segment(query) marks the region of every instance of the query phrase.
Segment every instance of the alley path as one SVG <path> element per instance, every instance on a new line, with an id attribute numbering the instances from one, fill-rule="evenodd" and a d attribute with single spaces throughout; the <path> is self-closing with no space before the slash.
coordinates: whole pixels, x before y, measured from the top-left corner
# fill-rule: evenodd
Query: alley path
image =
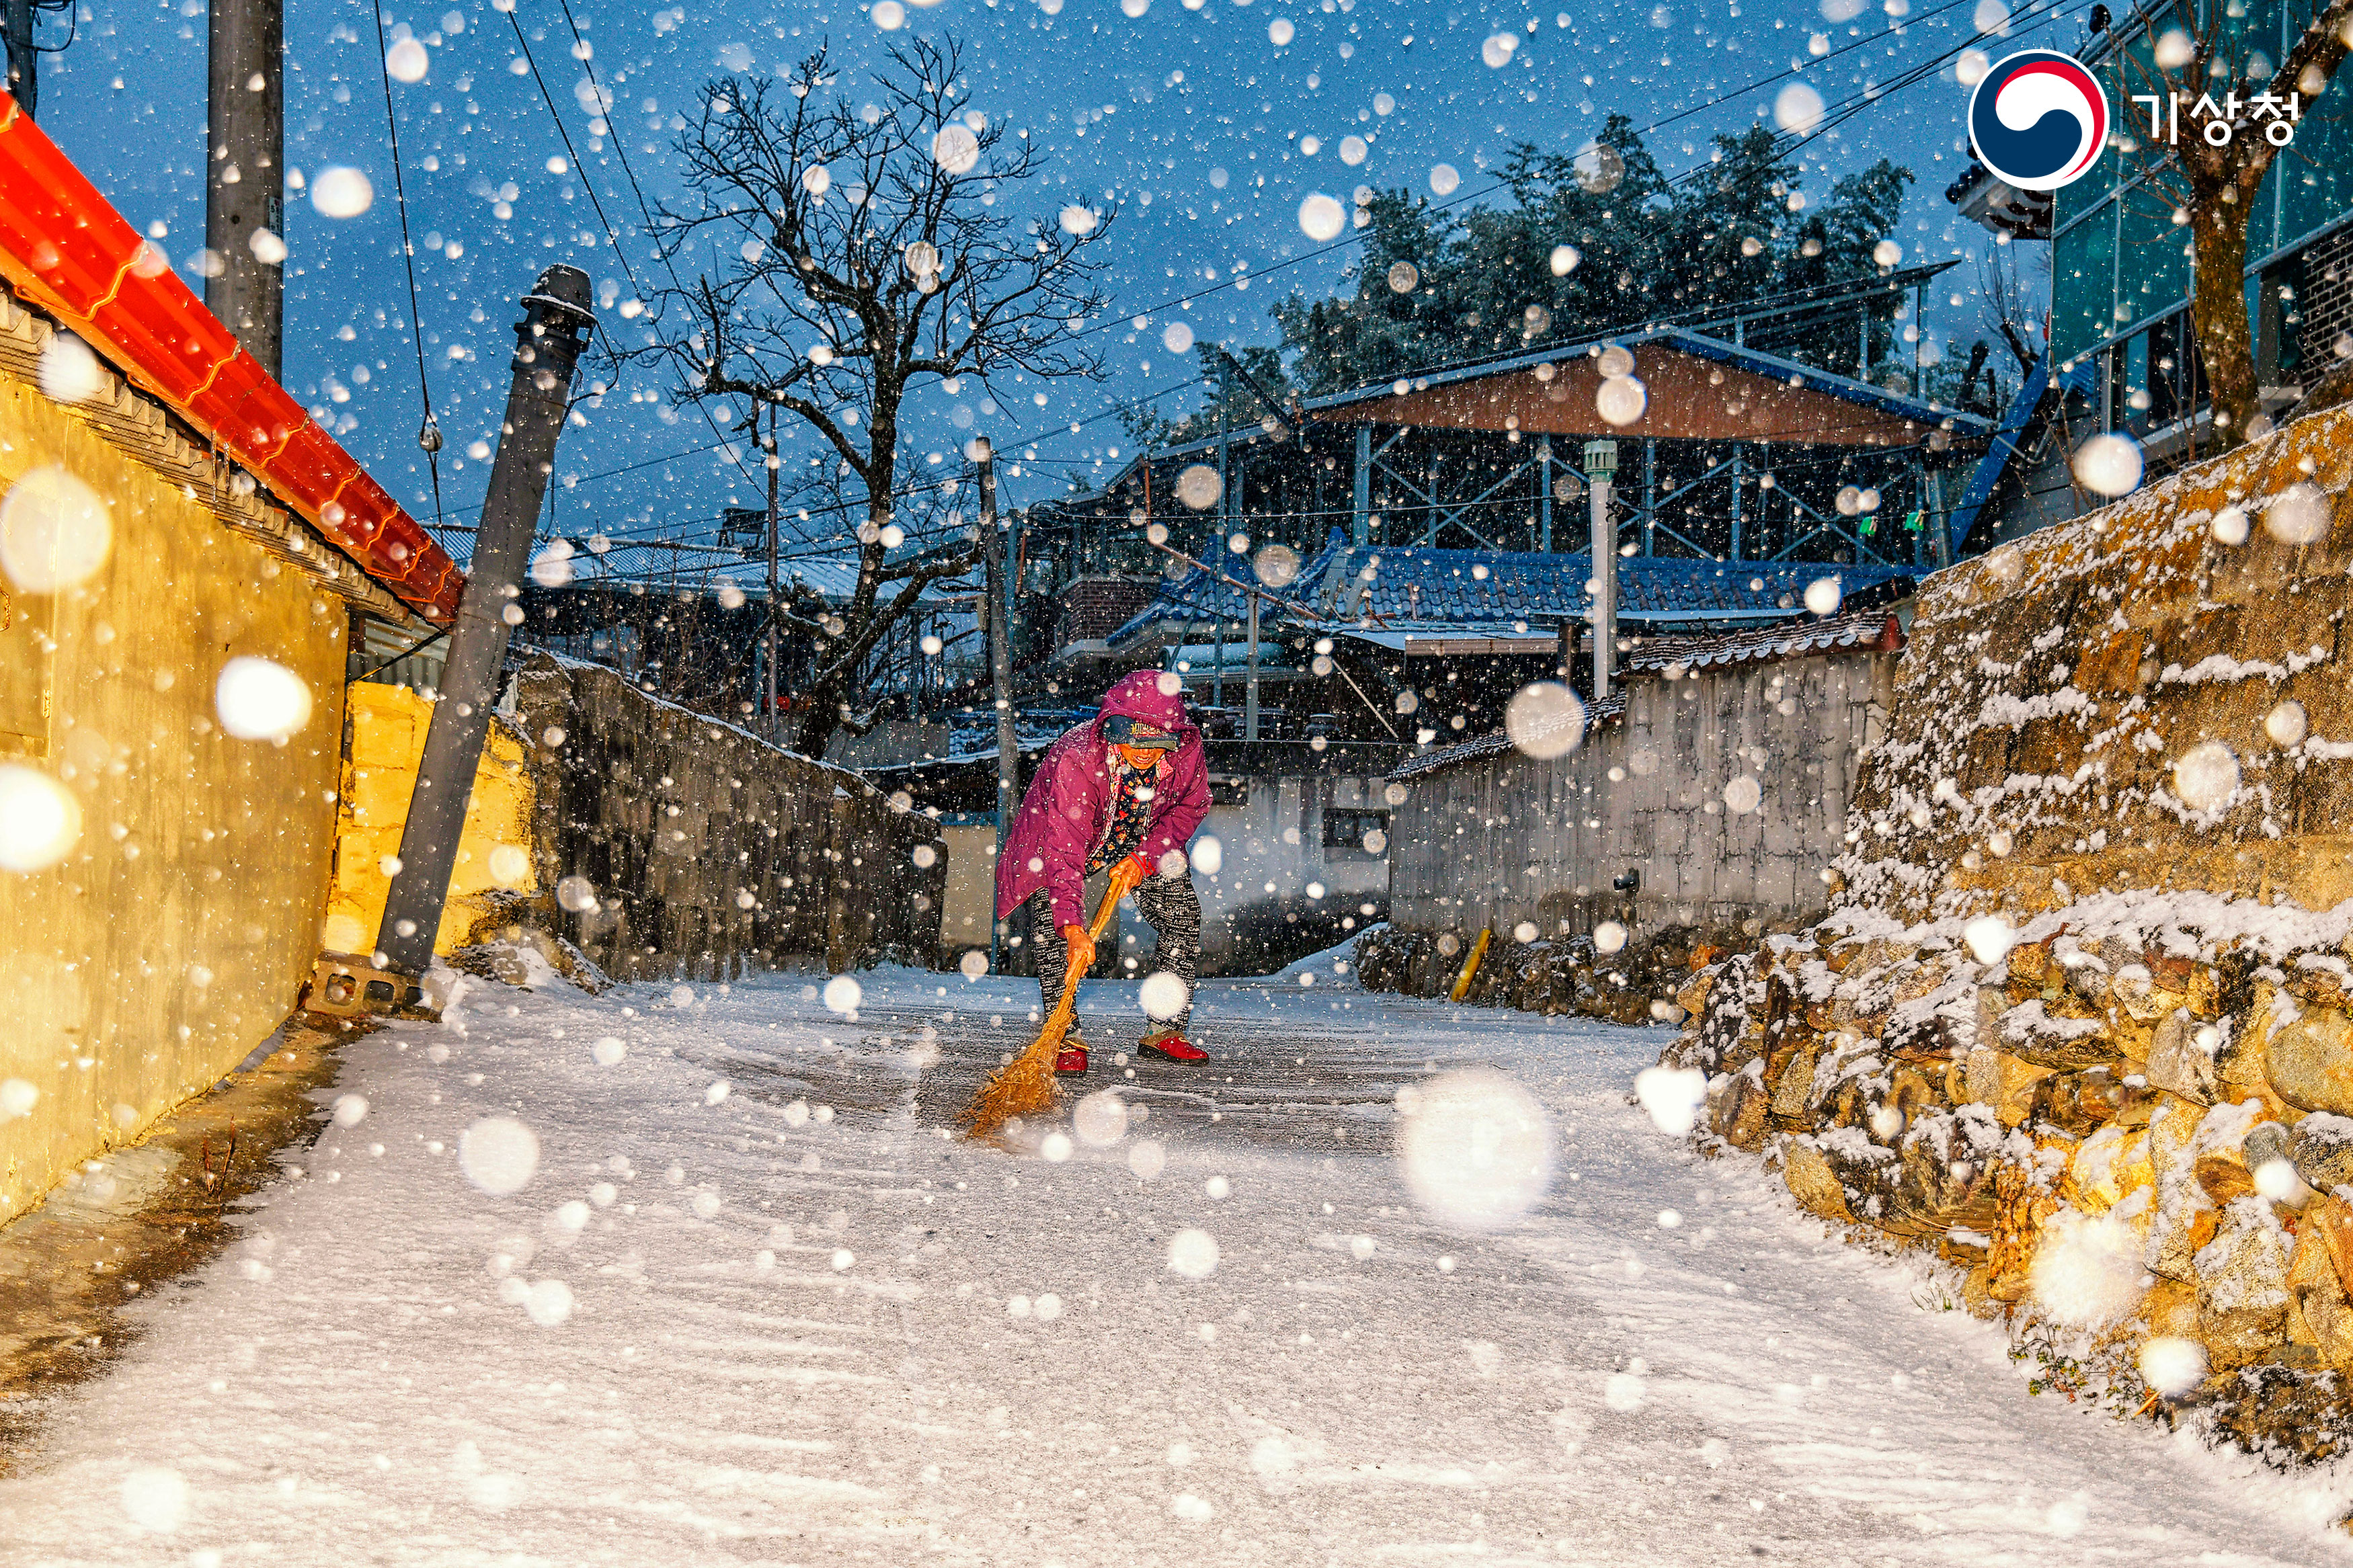
<path id="1" fill-rule="evenodd" d="M 61 1401 L 28 1473 L 0 1485 L 0 1563 L 1260 1564 L 1916 1563 L 2290 1564 L 2345 1559 L 2343 1482 L 2287 1478 L 2027 1392 L 1997 1332 L 1940 1305 L 1931 1276 L 1831 1242 L 1746 1162 L 1702 1163 L 1625 1102 L 1660 1034 L 1356 994 L 1324 969 L 1318 983 L 1207 984 L 1198 1035 L 1219 1055 L 1215 1073 L 1108 1065 L 1122 992 L 1092 996 L 1098 1088 L 1119 1083 L 1144 1119 L 1060 1163 L 969 1147 L 941 1133 L 978 1075 L 1027 1036 L 1028 986 L 891 970 L 866 974 L 855 1020 L 828 1012 L 810 976 L 587 996 L 475 986 L 444 1026 L 399 1026 L 353 1044 L 334 1095 L 357 1096 L 251 1217 L 232 1254 L 144 1308 L 149 1331 L 112 1375 Z M 1388 1150 L 1397 1087 L 1466 1062 L 1503 1068 L 1542 1101 L 1560 1146 L 1551 1194 L 1524 1223 L 1485 1238 L 1445 1230 L 1414 1207 Z M 463 1173 L 520 1174 L 477 1124 L 511 1117 L 537 1136 L 536 1172 L 512 1196 L 485 1193 Z M 1169 1266 L 1180 1230 L 1215 1240 L 1215 1272 L 1189 1279 Z"/>

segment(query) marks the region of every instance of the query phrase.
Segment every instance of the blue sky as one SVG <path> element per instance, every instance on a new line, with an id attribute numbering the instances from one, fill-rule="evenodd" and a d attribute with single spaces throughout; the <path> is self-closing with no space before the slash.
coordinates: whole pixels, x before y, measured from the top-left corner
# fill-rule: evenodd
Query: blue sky
<path id="1" fill-rule="evenodd" d="M 1060 489 L 1066 469 L 1095 470 L 1124 439 L 1107 405 L 1185 382 L 1194 368 L 1161 348 L 1161 326 L 1181 316 L 1203 339 L 1273 342 L 1268 305 L 1293 289 L 1341 289 L 1347 252 L 1286 266 L 1314 248 L 1296 218 L 1307 195 L 1406 185 L 1427 193 L 1433 165 L 1452 165 L 1469 199 L 1514 142 L 1573 151 L 1616 109 L 1644 123 L 1698 107 L 1650 139 L 1670 174 L 1704 159 L 1709 136 L 1768 114 L 1780 81 L 1732 92 L 1806 61 L 1813 36 L 1844 50 L 1803 73 L 1831 103 L 1972 40 L 1979 4 L 1914 0 L 1903 20 L 1853 0 L 1594 5 L 1453 5 L 1409 0 L 1155 0 L 1131 18 L 1117 0 L 1067 0 L 1050 16 L 1036 0 L 944 0 L 906 12 L 907 29 L 965 38 L 976 108 L 1023 128 L 1052 155 L 1048 180 L 1011 202 L 1047 219 L 1071 200 L 1117 205 L 1106 282 L 1117 313 L 1099 333 L 1108 380 L 1050 387 L 1048 405 L 983 406 L 976 387 L 916 394 L 916 440 L 952 453 L 965 426 L 1037 438 L 1038 459 L 1007 487 L 1016 503 Z M 520 0 L 516 16 L 638 282 L 604 246 L 580 169 L 550 170 L 566 151 L 521 58 L 510 18 L 480 1 L 386 6 L 384 21 L 427 45 L 429 74 L 395 89 L 434 397 L 447 435 L 443 491 L 453 515 L 478 506 L 488 467 L 466 448 L 496 430 L 515 299 L 549 260 L 570 260 L 625 300 L 658 276 L 610 136 L 594 137 L 571 33 L 556 0 Z M 420 418 L 372 10 L 335 0 L 293 0 L 289 10 L 288 163 L 306 175 L 340 164 L 368 174 L 378 198 L 361 216 L 332 220 L 290 194 L 286 382 L 413 510 L 432 510 L 415 433 Z M 136 225 L 164 225 L 164 248 L 183 269 L 202 243 L 205 16 L 199 0 L 88 6 L 70 50 L 44 59 L 41 122 Z M 611 122 L 649 197 L 673 192 L 673 118 L 726 68 L 777 71 L 827 38 L 852 94 L 889 39 L 862 8 L 837 4 L 773 15 L 742 4 L 646 7 L 573 0 L 596 72 L 617 97 Z M 756 500 L 755 487 L 715 453 L 702 418 L 668 410 L 667 389 L 642 373 L 613 389 L 558 452 L 562 529 L 708 533 L 722 505 Z M 1981 251 L 1985 236 L 1955 221 L 1940 193 L 1959 168 L 1965 93 L 1947 63 L 1938 76 L 1883 99 L 1806 149 L 1810 191 L 1883 153 L 1920 175 L 1898 239 L 1910 259 Z M 1927 312 L 1928 334 L 1978 336 L 1975 266 L 1963 265 Z M 2082 32 L 2073 14 L 2021 6 L 2011 38 L 2070 47 Z M 1518 42 L 1499 68 L 1482 59 L 1482 44 L 1507 32 Z M 1344 166 L 1337 147 L 1350 134 L 1368 143 L 1361 166 Z M 1208 289 L 1187 310 L 1167 302 Z"/>

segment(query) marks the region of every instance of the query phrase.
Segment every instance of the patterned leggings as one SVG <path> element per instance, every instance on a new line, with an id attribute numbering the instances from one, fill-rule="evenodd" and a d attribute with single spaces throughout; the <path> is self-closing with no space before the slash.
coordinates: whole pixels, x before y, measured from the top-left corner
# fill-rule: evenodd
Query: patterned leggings
<path id="1" fill-rule="evenodd" d="M 1185 1009 L 1164 1024 L 1182 1033 L 1190 1019 L 1189 995 L 1198 973 L 1201 916 L 1198 895 L 1188 872 L 1175 877 L 1149 876 L 1134 893 L 1138 910 L 1160 939 L 1153 969 L 1171 973 L 1185 983 L 1187 998 Z M 1040 891 L 1028 901 L 1037 954 L 1043 1009 L 1049 1013 L 1059 1002 L 1067 973 L 1068 944 L 1053 921 L 1047 893 Z"/>

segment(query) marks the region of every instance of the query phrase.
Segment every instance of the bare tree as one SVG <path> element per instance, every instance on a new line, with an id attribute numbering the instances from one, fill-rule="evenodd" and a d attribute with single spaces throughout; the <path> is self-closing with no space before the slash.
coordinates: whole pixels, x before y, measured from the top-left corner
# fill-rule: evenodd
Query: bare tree
<path id="1" fill-rule="evenodd" d="M 2211 395 L 2215 439 L 2223 449 L 2245 440 L 2262 412 L 2243 289 L 2249 222 L 2267 170 L 2294 135 L 2289 95 L 2299 110 L 2315 104 L 2353 45 L 2353 0 L 2282 0 L 2290 25 L 2303 23 L 2282 59 L 2273 62 L 2261 46 L 2275 35 L 2235 28 L 2224 19 L 2224 7 L 2174 1 L 2148 17 L 2147 52 L 2126 43 L 2119 53 L 2138 90 L 2123 137 L 2126 152 L 2188 223 L 2194 260 L 2193 326 Z"/>
<path id="2" fill-rule="evenodd" d="M 819 641 L 814 674 L 796 694 L 795 747 L 813 756 L 848 722 L 867 658 L 930 584 L 976 562 L 982 542 L 963 532 L 934 549 L 911 549 L 897 516 L 908 468 L 902 451 L 902 400 L 923 380 L 1099 377 L 1100 360 L 1071 330 L 1105 308 L 1095 252 L 1113 215 L 1079 205 L 1026 222 L 1011 212 L 1005 197 L 1043 167 L 1032 143 L 970 109 L 958 42 L 916 38 L 895 44 L 865 106 L 826 91 L 837 83 L 822 47 L 784 81 L 723 77 L 707 87 L 700 117 L 678 141 L 693 204 L 663 207 L 656 231 L 668 256 L 709 255 L 709 270 L 657 299 L 657 341 L 636 356 L 666 363 L 678 376 L 676 401 L 740 403 L 737 427 L 757 437 L 762 418 L 788 413 L 818 437 L 837 475 L 864 500 L 853 540 L 859 568 L 854 594 L 812 627 Z"/>

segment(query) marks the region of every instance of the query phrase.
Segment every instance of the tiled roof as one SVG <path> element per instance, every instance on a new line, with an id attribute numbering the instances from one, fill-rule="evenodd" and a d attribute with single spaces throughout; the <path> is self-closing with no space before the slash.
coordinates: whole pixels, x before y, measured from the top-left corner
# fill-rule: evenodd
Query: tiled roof
<path id="1" fill-rule="evenodd" d="M 1723 668 L 1753 662 L 1770 662 L 1831 651 L 1900 651 L 1905 640 L 1897 618 L 1889 612 L 1873 610 L 1818 620 L 1746 629 L 1716 637 L 1661 638 L 1647 643 L 1625 660 L 1623 669 L 1628 675 L 1676 668 L 1692 669 Z"/>
<path id="2" fill-rule="evenodd" d="M 1581 619 L 1589 613 L 1590 553 L 1520 552 L 1345 544 L 1336 530 L 1284 595 L 1311 607 L 1324 622 L 1402 632 L 1489 632 L 1546 630 L 1562 619 Z M 1619 614 L 1621 619 L 1645 622 L 1776 619 L 1798 613 L 1809 585 L 1824 577 L 1837 577 L 1845 595 L 1912 574 L 1909 569 L 1882 565 L 1632 557 L 1619 562 Z M 1156 624 L 1245 616 L 1242 593 L 1198 569 L 1166 585 L 1151 604 L 1111 636 L 1114 646 Z"/>
<path id="3" fill-rule="evenodd" d="M 1514 748 L 1508 733 L 1500 731 L 1474 739 L 1428 751 L 1402 762 L 1388 774 L 1389 778 L 1402 780 L 1482 757 L 1498 754 Z M 1621 691 L 1585 709 L 1585 733 L 1589 734 L 1601 726 L 1623 716 L 1625 699 Z"/>

